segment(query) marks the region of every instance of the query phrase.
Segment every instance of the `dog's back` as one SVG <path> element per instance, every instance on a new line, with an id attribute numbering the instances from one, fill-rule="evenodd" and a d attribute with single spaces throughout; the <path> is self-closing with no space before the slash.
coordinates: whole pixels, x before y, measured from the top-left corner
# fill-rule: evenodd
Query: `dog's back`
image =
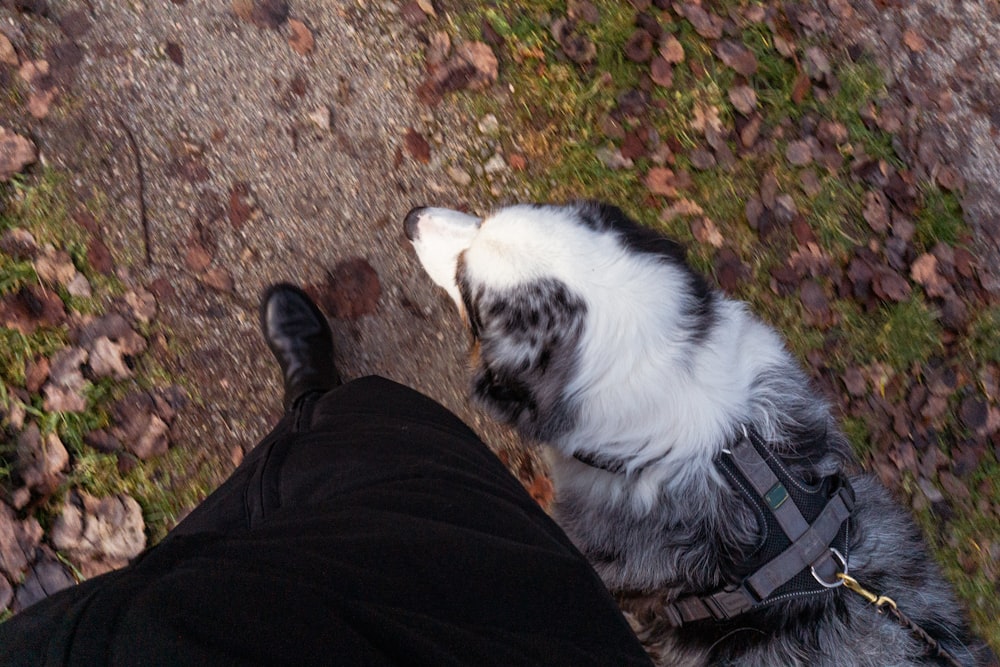
<path id="1" fill-rule="evenodd" d="M 484 220 L 428 209 L 413 211 L 406 228 L 429 274 L 449 292 L 468 321 L 478 350 L 472 395 L 493 414 L 547 444 L 556 491 L 555 517 L 617 595 L 651 653 L 665 664 L 800 665 L 889 665 L 934 664 L 926 642 L 846 588 L 788 587 L 733 618 L 680 624 L 667 609 L 678 601 L 739 585 L 769 544 L 767 511 L 719 462 L 747 429 L 758 435 L 767 453 L 794 483 L 807 490 L 839 477 L 851 464 L 850 449 L 826 406 L 774 331 L 750 314 L 746 307 L 715 292 L 685 263 L 680 246 L 634 224 L 618 208 L 585 202 L 563 207 L 520 206 L 503 209 Z M 837 530 L 850 576 L 896 601 L 903 612 L 963 664 L 976 664 L 961 611 L 933 562 L 911 518 L 869 476 L 852 476 L 853 511 Z"/>

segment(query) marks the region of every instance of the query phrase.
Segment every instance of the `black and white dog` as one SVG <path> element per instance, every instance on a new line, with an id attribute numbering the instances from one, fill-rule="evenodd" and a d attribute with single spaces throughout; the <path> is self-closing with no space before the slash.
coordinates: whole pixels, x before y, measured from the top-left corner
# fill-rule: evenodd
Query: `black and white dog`
<path id="1" fill-rule="evenodd" d="M 483 219 L 446 209 L 416 208 L 405 218 L 405 231 L 430 278 L 449 293 L 471 329 L 475 362 L 472 394 L 481 405 L 529 438 L 546 443 L 556 491 L 554 516 L 614 592 L 655 661 L 665 665 L 873 666 L 939 664 L 931 645 L 840 583 L 845 571 L 865 588 L 887 597 L 963 665 L 983 660 L 954 598 L 932 561 L 913 521 L 870 475 L 844 474 L 852 455 L 828 408 L 776 334 L 740 304 L 714 290 L 686 264 L 681 246 L 635 224 L 615 207 L 589 202 L 560 206 L 521 205 L 504 208 Z"/>

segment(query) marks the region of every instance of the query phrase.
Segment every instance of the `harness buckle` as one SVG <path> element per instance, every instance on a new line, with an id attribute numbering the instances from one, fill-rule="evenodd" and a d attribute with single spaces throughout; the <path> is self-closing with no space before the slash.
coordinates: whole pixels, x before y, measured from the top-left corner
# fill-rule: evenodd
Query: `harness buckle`
<path id="1" fill-rule="evenodd" d="M 837 573 L 833 581 L 831 582 L 826 581 L 817 573 L 815 565 L 810 566 L 810 570 L 815 580 L 822 586 L 830 589 L 839 587 L 844 585 L 845 581 L 844 577 L 848 575 L 849 571 L 848 562 L 840 552 L 832 546 L 828 549 L 838 563 L 842 571 Z"/>

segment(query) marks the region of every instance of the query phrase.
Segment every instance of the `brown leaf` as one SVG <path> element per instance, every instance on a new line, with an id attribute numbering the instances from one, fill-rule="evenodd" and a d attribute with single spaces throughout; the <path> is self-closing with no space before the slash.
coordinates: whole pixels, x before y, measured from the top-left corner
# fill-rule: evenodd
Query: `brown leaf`
<path id="1" fill-rule="evenodd" d="M 184 67 L 184 59 L 182 47 L 175 42 L 169 41 L 165 45 L 165 52 L 169 59 L 175 64 L 181 67 Z"/>
<path id="2" fill-rule="evenodd" d="M 234 229 L 239 230 L 253 217 L 254 212 L 254 208 L 251 201 L 249 186 L 244 182 L 237 182 L 232 187 L 229 194 L 229 198 L 228 217 Z"/>
<path id="3" fill-rule="evenodd" d="M 26 166 L 35 162 L 37 158 L 37 154 L 34 144 L 28 139 L 9 131 L 5 127 L 0 127 L 0 181 L 6 181 L 14 174 L 19 172 Z"/>
<path id="4" fill-rule="evenodd" d="M 232 8 L 235 14 L 240 18 L 251 23 L 260 28 L 267 28 L 276 29 L 288 19 L 289 8 L 286 0 L 232 0 Z"/>
<path id="5" fill-rule="evenodd" d="M 763 117 L 759 114 L 754 114 L 746 124 L 740 131 L 740 141 L 744 148 L 751 148 L 756 142 L 759 137 L 761 128 L 763 123 Z"/>
<path id="6" fill-rule="evenodd" d="M 971 432 L 976 433 L 984 431 L 986 426 L 989 410 L 988 404 L 982 396 L 978 395 L 965 396 L 959 407 L 959 417 L 963 425 Z"/>
<path id="7" fill-rule="evenodd" d="M 735 252 L 728 248 L 721 248 L 717 254 L 715 261 L 716 278 L 720 287 L 724 290 L 732 292 L 748 278 L 750 274 L 749 269 L 744 265 Z"/>
<path id="8" fill-rule="evenodd" d="M 713 13 L 708 12 L 699 5 L 694 3 L 686 3 L 679 7 L 679 12 L 692 24 L 699 35 L 707 39 L 718 39 L 722 36 L 723 20 Z"/>
<path id="9" fill-rule="evenodd" d="M 900 302 L 904 301 L 910 297 L 911 293 L 911 288 L 908 282 L 903 277 L 886 267 L 880 267 L 875 273 L 872 284 L 874 292 L 880 298 L 887 301 Z"/>
<path id="10" fill-rule="evenodd" d="M 411 127 L 409 128 L 404 136 L 404 146 L 413 159 L 423 164 L 429 163 L 430 159 L 430 146 L 424 137 Z"/>
<path id="11" fill-rule="evenodd" d="M 682 198 L 672 203 L 663 210 L 660 217 L 664 221 L 670 221 L 680 216 L 702 215 L 704 211 L 698 204 L 690 200 Z"/>
<path id="12" fill-rule="evenodd" d="M 812 151 L 809 142 L 798 140 L 790 142 L 786 148 L 785 155 L 787 161 L 794 166 L 806 166 L 812 162 Z"/>
<path id="13" fill-rule="evenodd" d="M 199 278 L 205 285 L 215 290 L 222 292 L 232 292 L 234 288 L 234 282 L 229 272 L 222 268 L 217 267 L 208 269 Z"/>
<path id="14" fill-rule="evenodd" d="M 289 19 L 288 23 L 291 33 L 288 42 L 293 51 L 302 56 L 308 55 L 314 49 L 315 43 L 314 38 L 312 33 L 305 23 L 297 19 Z"/>
<path id="15" fill-rule="evenodd" d="M 498 75 L 498 62 L 491 48 L 483 42 L 464 42 L 456 48 L 449 59 L 430 73 L 431 77 L 419 86 L 417 92 L 419 99 L 424 103 L 430 105 L 437 104 L 446 93 L 461 89 L 482 90 L 495 83 Z"/>
<path id="16" fill-rule="evenodd" d="M 0 63 L 17 67 L 19 64 L 19 58 L 10 40 L 0 32 Z"/>
<path id="17" fill-rule="evenodd" d="M 698 170 L 703 171 L 711 168 L 716 165 L 716 158 L 711 152 L 702 148 L 698 148 L 691 151 L 689 158 L 693 167 Z"/>
<path id="18" fill-rule="evenodd" d="M 728 99 L 735 109 L 745 116 L 749 117 L 757 107 L 757 98 L 755 90 L 747 85 L 737 85 L 730 89 L 728 95 Z"/>
<path id="19" fill-rule="evenodd" d="M 451 44 L 450 37 L 446 31 L 436 31 L 428 37 L 428 44 L 425 51 L 425 67 L 432 72 L 445 63 L 451 49 Z"/>
<path id="20" fill-rule="evenodd" d="M 867 382 L 864 375 L 858 367 L 853 366 L 846 369 L 841 379 L 846 389 L 851 396 L 856 397 L 864 396 L 868 390 Z"/>
<path id="21" fill-rule="evenodd" d="M 192 239 L 189 243 L 185 253 L 185 264 L 188 269 L 198 274 L 208 268 L 212 260 L 212 255 L 209 250 L 196 241 Z"/>
<path id="22" fill-rule="evenodd" d="M 7 294 L 0 298 L 0 326 L 15 329 L 26 335 L 30 335 L 39 327 L 50 327 L 57 326 L 65 321 L 66 317 L 65 307 L 59 295 L 39 285 L 29 285 L 22 288 L 16 293 Z"/>
<path id="23" fill-rule="evenodd" d="M 800 287 L 800 299 L 806 310 L 806 319 L 807 323 L 824 328 L 832 324 L 833 316 L 829 306 L 829 301 L 822 287 L 813 280 L 804 280 Z"/>
<path id="24" fill-rule="evenodd" d="M 50 365 L 49 360 L 45 357 L 40 357 L 32 361 L 27 361 L 25 365 L 25 387 L 30 393 L 34 394 L 38 392 L 48 378 L 50 370 Z"/>
<path id="25" fill-rule="evenodd" d="M 792 101 L 797 105 L 802 103 L 810 93 L 812 84 L 808 75 L 804 73 L 800 73 L 795 80 L 791 96 Z"/>
<path id="26" fill-rule="evenodd" d="M 884 195 L 878 191 L 867 191 L 864 196 L 863 217 L 872 229 L 874 231 L 879 234 L 885 234 L 889 229 L 888 203 Z"/>
<path id="27" fill-rule="evenodd" d="M 671 87 L 673 83 L 673 69 L 670 63 L 662 57 L 658 56 L 651 61 L 650 68 L 650 76 L 653 82 L 660 86 L 667 88 Z"/>
<path id="28" fill-rule="evenodd" d="M 733 69 L 738 73 L 746 77 L 753 75 L 757 70 L 758 64 L 755 55 L 751 50 L 741 43 L 729 40 L 721 40 L 716 44 L 715 51 L 724 64 Z"/>
<path id="29" fill-rule="evenodd" d="M 926 42 L 922 36 L 917 33 L 911 28 L 904 31 L 902 39 L 905 46 L 913 52 L 920 53 L 926 49 Z"/>
<path id="30" fill-rule="evenodd" d="M 653 39 L 649 32 L 640 28 L 634 31 L 627 41 L 624 47 L 624 53 L 629 60 L 640 63 L 648 61 L 652 55 L 653 43 Z"/>
<path id="31" fill-rule="evenodd" d="M 634 160 L 645 155 L 647 151 L 645 142 L 639 135 L 638 130 L 632 130 L 627 132 L 621 147 L 621 155 L 627 160 Z"/>
<path id="32" fill-rule="evenodd" d="M 678 64 L 684 61 L 685 57 L 685 53 L 682 45 L 676 37 L 671 34 L 667 34 L 661 42 L 659 50 L 662 57 L 670 64 Z"/>
<path id="33" fill-rule="evenodd" d="M 953 289 L 944 277 L 938 272 L 938 259 L 930 253 L 923 253 L 912 263 L 910 274 L 912 279 L 924 288 L 928 295 L 932 297 L 944 297 L 952 293 Z"/>
<path id="34" fill-rule="evenodd" d="M 376 312 L 381 293 L 380 281 L 376 272 L 364 258 L 356 257 L 338 263 L 327 275 L 325 285 L 307 286 L 306 290 L 329 315 L 335 318 L 353 320 Z"/>
<path id="35" fill-rule="evenodd" d="M 692 221 L 691 226 L 691 230 L 694 237 L 701 243 L 705 243 L 717 248 L 721 248 L 724 244 L 724 238 L 716 225 L 710 218 L 702 216 Z"/>
<path id="36" fill-rule="evenodd" d="M 585 36 L 575 32 L 575 22 L 565 18 L 560 18 L 553 21 L 550 31 L 553 37 L 560 46 L 565 54 L 574 62 L 580 65 L 590 64 L 596 57 L 596 45 Z"/>
<path id="37" fill-rule="evenodd" d="M 673 171 L 664 167 L 653 167 L 647 174 L 644 182 L 647 188 L 651 193 L 664 196 L 673 197 L 677 195 L 677 189 L 675 185 L 675 175 Z"/>

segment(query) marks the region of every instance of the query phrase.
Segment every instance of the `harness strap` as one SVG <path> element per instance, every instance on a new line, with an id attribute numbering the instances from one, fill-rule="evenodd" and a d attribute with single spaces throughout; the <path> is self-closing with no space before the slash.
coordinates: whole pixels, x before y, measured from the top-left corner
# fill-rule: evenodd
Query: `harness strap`
<path id="1" fill-rule="evenodd" d="M 724 454 L 767 507 L 790 545 L 746 577 L 741 583 L 707 595 L 694 595 L 683 598 L 665 606 L 665 619 L 675 627 L 705 619 L 726 620 L 739 615 L 768 600 L 776 590 L 793 580 L 809 567 L 821 590 L 838 585 L 837 573 L 846 570 L 846 561 L 832 547 L 854 506 L 853 492 L 845 479 L 841 479 L 812 523 L 808 522 L 765 457 L 770 458 L 790 483 L 797 484 L 773 453 L 761 442 L 755 444 L 750 439 L 758 435 L 751 430 Z"/>
<path id="2" fill-rule="evenodd" d="M 836 581 L 836 573 L 843 568 L 843 562 L 838 565 L 829 547 L 839 532 L 843 523 L 850 515 L 846 490 L 842 488 L 829 502 L 811 526 L 783 552 L 745 579 L 744 584 L 761 600 L 766 599 L 778 588 L 786 583 L 805 568 L 811 567 L 823 581 L 834 585 Z"/>

